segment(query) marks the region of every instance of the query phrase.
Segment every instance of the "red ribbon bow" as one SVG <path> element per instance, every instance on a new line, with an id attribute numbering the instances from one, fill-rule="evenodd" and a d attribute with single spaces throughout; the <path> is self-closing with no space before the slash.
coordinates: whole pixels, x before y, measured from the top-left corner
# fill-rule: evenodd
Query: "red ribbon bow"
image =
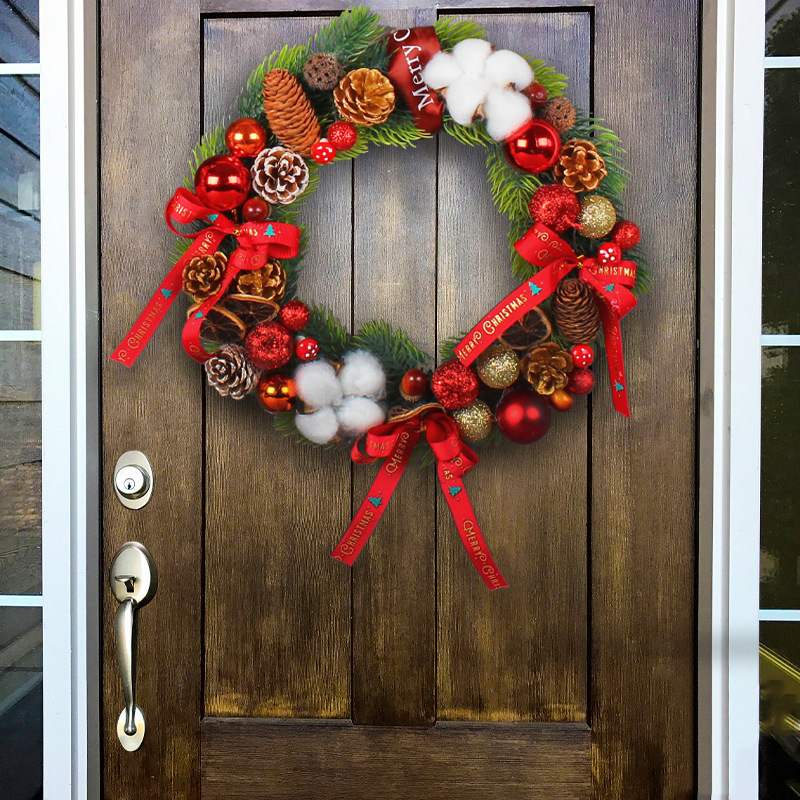
<path id="1" fill-rule="evenodd" d="M 351 454 L 354 462 L 362 464 L 372 463 L 379 458 L 385 459 L 365 499 L 344 535 L 332 553 L 332 557 L 351 566 L 368 540 L 382 515 L 423 432 L 437 460 L 437 471 L 440 483 L 463 543 L 473 563 L 490 590 L 508 586 L 491 556 L 476 519 L 462 479 L 478 462 L 477 454 L 460 440 L 454 421 L 435 406 L 415 410 L 388 423 L 370 428 L 365 438 L 365 455 L 359 451 L 359 442 L 354 443 Z"/>
<path id="2" fill-rule="evenodd" d="M 203 349 L 200 338 L 201 325 L 208 312 L 224 294 L 239 271 L 259 269 L 265 265 L 269 257 L 290 258 L 298 255 L 300 232 L 296 226 L 278 222 L 246 223 L 238 226 L 224 215 L 202 204 L 194 194 L 186 189 L 179 188 L 165 208 L 166 225 L 178 235 L 195 240 L 164 279 L 129 332 L 110 357 L 130 367 L 153 335 L 182 288 L 182 274 L 185 264 L 195 257 L 214 252 L 228 234 L 238 238 L 238 246 L 228 260 L 219 291 L 206 300 L 187 322 L 183 330 L 182 339 L 184 348 L 190 356 L 201 363 L 208 359 L 210 354 Z M 184 234 L 175 229 L 173 222 L 187 224 L 199 219 L 210 221 L 211 225 L 198 233 Z"/>
<path id="3" fill-rule="evenodd" d="M 616 410 L 630 418 L 630 412 L 621 338 L 620 319 L 636 306 L 636 299 L 629 288 L 635 284 L 636 264 L 630 261 L 603 263 L 597 259 L 577 256 L 569 244 L 544 225 L 537 223 L 515 244 L 515 248 L 524 259 L 540 269 L 538 273 L 510 294 L 485 316 L 455 348 L 455 354 L 464 364 L 469 365 L 514 323 L 552 294 L 562 279 L 577 268 L 577 277 L 589 286 L 597 303 L 602 321 L 613 400 Z"/>

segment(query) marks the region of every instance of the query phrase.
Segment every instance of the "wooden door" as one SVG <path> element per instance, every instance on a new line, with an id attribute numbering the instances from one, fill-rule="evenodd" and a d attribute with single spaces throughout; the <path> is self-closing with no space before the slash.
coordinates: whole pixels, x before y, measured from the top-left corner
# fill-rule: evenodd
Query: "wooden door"
<path id="1" fill-rule="evenodd" d="M 112 596 L 103 590 L 103 779 L 106 798 L 584 798 L 674 798 L 694 795 L 694 608 L 695 222 L 699 10 L 694 0 L 638 3 L 557 1 L 526 8 L 459 2 L 457 12 L 483 23 L 494 43 L 537 56 L 571 77 L 571 98 L 607 120 L 627 144 L 632 175 L 625 206 L 642 227 L 657 285 L 624 324 L 633 420 L 615 415 L 606 390 L 559 422 L 539 446 L 511 446 L 485 454 L 467 484 L 484 532 L 512 588 L 489 594 L 465 557 L 429 468 L 409 468 L 375 535 L 352 570 L 328 557 L 375 473 L 350 464 L 346 454 L 307 449 L 283 441 L 256 405 L 226 402 L 204 388 L 203 375 L 179 347 L 181 312 L 175 309 L 132 370 L 106 360 L 103 370 L 104 488 L 120 452 L 140 448 L 155 468 L 153 500 L 140 511 L 128 511 L 104 491 L 104 569 L 121 543 L 136 538 L 151 549 L 161 575 L 158 595 L 140 616 L 137 696 L 149 723 L 143 748 L 128 754 L 117 743 L 115 725 L 123 703 L 114 654 Z M 163 205 L 183 179 L 190 150 L 203 129 L 230 120 L 239 91 L 253 67 L 281 44 L 302 43 L 346 3 L 228 0 L 148 0 L 137 5 L 108 0 L 101 7 L 101 170 L 102 310 L 104 354 L 109 355 L 167 269 L 171 238 L 163 225 Z M 314 232 L 300 296 L 325 303 L 354 326 L 378 316 L 404 328 L 429 353 L 444 336 L 466 329 L 512 288 L 503 223 L 491 206 L 481 154 L 444 136 L 406 152 L 387 148 L 330 168 L 304 217 Z M 454 10 L 382 1 L 374 6 L 394 28 L 429 24 Z"/>

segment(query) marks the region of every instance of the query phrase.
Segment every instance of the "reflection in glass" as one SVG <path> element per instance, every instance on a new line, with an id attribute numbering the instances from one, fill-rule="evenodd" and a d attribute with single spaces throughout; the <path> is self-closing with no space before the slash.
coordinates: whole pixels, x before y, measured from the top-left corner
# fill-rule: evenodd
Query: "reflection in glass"
<path id="1" fill-rule="evenodd" d="M 772 56 L 785 56 L 800 55 L 800 0 L 766 0 L 766 54 Z"/>

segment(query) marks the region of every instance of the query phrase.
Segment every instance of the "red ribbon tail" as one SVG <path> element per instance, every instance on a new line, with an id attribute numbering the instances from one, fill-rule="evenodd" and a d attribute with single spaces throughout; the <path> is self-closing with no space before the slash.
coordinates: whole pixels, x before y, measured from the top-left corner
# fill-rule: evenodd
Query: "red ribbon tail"
<path id="1" fill-rule="evenodd" d="M 611 310 L 602 305 L 601 315 L 607 356 L 609 379 L 612 390 L 613 405 L 618 412 L 629 418 L 631 417 L 621 337 L 621 329 L 619 317 Z"/>

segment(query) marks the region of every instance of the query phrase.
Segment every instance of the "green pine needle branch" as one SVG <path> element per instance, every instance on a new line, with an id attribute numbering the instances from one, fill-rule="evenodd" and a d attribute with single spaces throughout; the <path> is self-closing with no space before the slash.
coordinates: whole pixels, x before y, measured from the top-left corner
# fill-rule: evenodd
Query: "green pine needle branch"
<path id="1" fill-rule="evenodd" d="M 316 33 L 309 44 L 310 50 L 333 54 L 347 68 L 355 62 L 360 62 L 362 56 L 369 51 L 374 59 L 374 46 L 381 41 L 386 32 L 378 14 L 363 6 L 358 6 L 345 11 Z"/>
<path id="2" fill-rule="evenodd" d="M 396 146 L 401 148 L 412 147 L 421 139 L 430 138 L 429 134 L 417 128 L 409 111 L 405 110 L 398 110 L 390 116 L 388 120 L 382 124 L 363 128 L 363 134 L 365 141 L 380 145 Z"/>
<path id="3" fill-rule="evenodd" d="M 501 214 L 513 221 L 530 220 L 528 209 L 530 199 L 543 182 L 539 177 L 518 171 L 510 164 L 501 147 L 496 145 L 488 149 L 486 160 L 487 166 L 487 176 L 493 200 Z"/>
<path id="4" fill-rule="evenodd" d="M 203 161 L 215 155 L 226 153 L 227 149 L 225 143 L 225 132 L 223 128 L 219 127 L 211 130 L 204 134 L 202 138 L 194 148 L 189 162 L 190 170 L 190 175 L 184 178 L 185 185 L 190 191 L 194 191 L 194 177 L 197 169 Z"/>
<path id="5" fill-rule="evenodd" d="M 547 65 L 543 59 L 535 59 L 527 55 L 523 57 L 527 60 L 534 72 L 536 82 L 541 83 L 545 88 L 550 98 L 563 95 L 568 85 L 568 80 L 567 76 L 556 72 L 554 68 Z"/>
<path id="6" fill-rule="evenodd" d="M 467 146 L 476 146 L 489 147 L 497 144 L 489 137 L 483 120 L 479 120 L 471 125 L 462 125 L 454 121 L 446 110 L 443 119 L 443 130 L 458 141 Z"/>
<path id="7" fill-rule="evenodd" d="M 309 322 L 303 330 L 305 335 L 314 339 L 319 343 L 321 354 L 326 358 L 336 361 L 341 359 L 350 346 L 350 338 L 349 334 L 332 312 L 323 306 L 310 305 L 311 314 Z"/>
<path id="8" fill-rule="evenodd" d="M 442 50 L 449 51 L 457 44 L 463 40 L 473 38 L 486 40 L 487 36 L 485 30 L 479 23 L 457 17 L 442 17 L 435 22 L 434 27 L 441 46 Z"/>

